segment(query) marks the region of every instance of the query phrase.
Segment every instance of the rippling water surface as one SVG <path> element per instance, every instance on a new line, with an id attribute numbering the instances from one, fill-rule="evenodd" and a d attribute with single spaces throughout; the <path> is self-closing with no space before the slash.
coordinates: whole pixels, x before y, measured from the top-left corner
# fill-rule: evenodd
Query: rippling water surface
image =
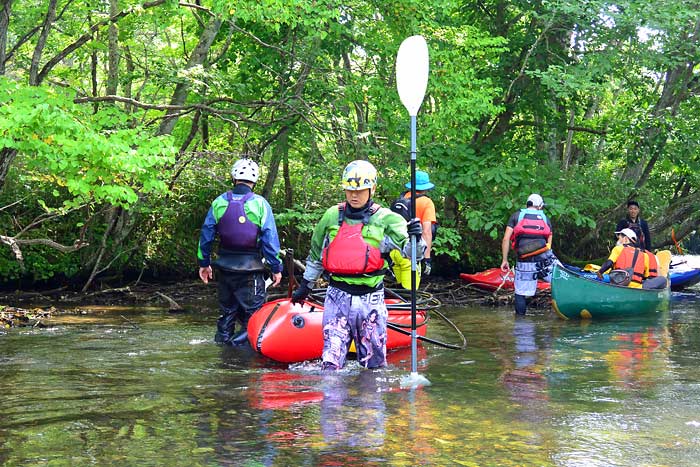
<path id="1" fill-rule="evenodd" d="M 510 308 L 450 308 L 443 310 L 464 332 L 470 346 L 460 352 L 428 345 L 419 347 L 419 371 L 432 385 L 412 390 L 402 388 L 401 381 L 411 370 L 410 349 L 389 354 L 390 368 L 379 371 L 363 371 L 353 361 L 339 374 L 321 374 L 315 362 L 291 366 L 276 364 L 247 350 L 217 347 L 212 341 L 216 317 L 215 311 L 174 314 L 152 309 L 109 309 L 87 315 L 55 319 L 48 329 L 17 328 L 0 333 L 0 464 L 8 466 L 54 465 L 287 466 L 344 465 L 449 466 L 700 466 L 700 290 L 673 294 L 670 310 L 639 320 L 580 323 L 559 321 L 551 311 L 535 310 L 535 315 L 516 320 Z M 457 341 L 445 324 L 433 319 L 427 335 L 439 339 Z"/>

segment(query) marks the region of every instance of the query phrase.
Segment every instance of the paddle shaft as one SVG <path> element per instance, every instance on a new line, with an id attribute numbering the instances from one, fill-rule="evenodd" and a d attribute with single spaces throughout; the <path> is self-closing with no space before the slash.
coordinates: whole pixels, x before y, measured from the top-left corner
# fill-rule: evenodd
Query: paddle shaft
<path id="1" fill-rule="evenodd" d="M 417 319 L 416 300 L 416 290 L 417 244 L 417 238 L 411 235 L 410 239 L 411 245 L 411 335 L 412 373 L 417 373 L 417 337 L 416 326 Z M 411 181 L 411 210 L 410 215 L 413 220 L 416 216 L 416 116 L 410 116 L 411 134 L 411 157 L 410 161 Z"/>

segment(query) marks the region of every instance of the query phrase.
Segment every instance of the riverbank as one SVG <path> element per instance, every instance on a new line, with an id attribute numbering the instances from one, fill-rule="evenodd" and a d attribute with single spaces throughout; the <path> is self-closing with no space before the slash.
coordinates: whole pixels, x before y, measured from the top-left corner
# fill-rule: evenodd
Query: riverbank
<path id="1" fill-rule="evenodd" d="M 201 281 L 187 280 L 183 281 L 156 283 L 138 282 L 117 287 L 85 292 L 71 290 L 66 287 L 52 289 L 26 291 L 22 290 L 0 293 L 0 325 L 5 327 L 20 326 L 40 326 L 43 321 L 60 314 L 87 314 L 91 309 L 106 306 L 143 307 L 153 307 L 164 308 L 172 312 L 196 311 L 203 308 L 209 308 L 216 303 L 216 283 L 203 284 Z M 512 303 L 513 296 L 512 291 L 487 292 L 474 288 L 460 280 L 452 280 L 436 277 L 422 278 L 420 292 L 431 294 L 444 305 L 455 306 L 480 305 L 487 306 L 505 306 Z M 268 300 L 288 296 L 289 284 L 285 279 L 279 287 L 268 289 Z M 531 306 L 537 308 L 549 308 L 549 292 L 540 294 L 532 300 Z M 396 285 L 388 283 L 388 288 Z"/>

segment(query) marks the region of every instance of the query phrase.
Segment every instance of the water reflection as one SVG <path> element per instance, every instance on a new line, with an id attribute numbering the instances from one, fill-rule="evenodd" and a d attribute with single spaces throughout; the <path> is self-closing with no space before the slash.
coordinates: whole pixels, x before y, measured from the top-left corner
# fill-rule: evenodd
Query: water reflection
<path id="1" fill-rule="evenodd" d="M 287 371 L 266 371 L 260 374 L 251 375 L 251 381 L 247 391 L 248 400 L 251 407 L 262 410 L 287 410 L 297 406 L 317 403 L 324 400 L 324 392 L 318 389 L 323 382 L 322 376 L 304 375 Z"/>
<path id="2" fill-rule="evenodd" d="M 668 327 L 669 319 L 668 312 L 650 316 L 604 322 L 566 323 L 555 340 L 549 380 L 552 402 L 565 405 L 570 408 L 558 417 L 556 426 L 559 433 L 560 450 L 555 459 L 563 465 L 605 466 L 616 465 L 690 465 L 677 460 L 687 455 L 685 447 L 678 446 L 678 452 L 666 451 L 669 446 L 668 430 L 674 425 L 678 430 L 680 413 L 677 399 L 669 396 L 668 389 L 677 385 L 668 353 L 674 342 Z M 587 440 L 585 446 L 580 445 L 583 438 Z"/>
<path id="3" fill-rule="evenodd" d="M 384 445 L 386 416 L 384 400 L 377 382 L 378 372 L 372 371 L 361 371 L 358 375 L 350 377 L 336 374 L 327 374 L 323 376 L 322 387 L 324 396 L 320 403 L 320 422 L 321 432 L 330 449 L 336 449 L 342 447 L 375 447 Z"/>
<path id="4" fill-rule="evenodd" d="M 512 333 L 514 346 L 511 358 L 513 362 L 504 362 L 504 370 L 501 377 L 501 381 L 507 390 L 512 400 L 521 404 L 526 410 L 525 414 L 528 419 L 534 421 L 546 415 L 538 402 L 543 402 L 548 399 L 547 380 L 544 374 L 546 352 L 539 349 L 536 336 L 536 325 L 532 318 L 525 316 L 516 316 L 513 323 Z"/>
<path id="5" fill-rule="evenodd" d="M 628 390 L 641 389 L 656 384 L 667 363 L 666 358 L 672 341 L 667 326 L 667 312 L 649 316 L 623 319 L 607 322 L 582 321 L 578 323 L 565 323 L 555 341 L 555 358 L 551 374 L 553 380 L 560 382 L 565 381 L 569 390 L 572 382 L 577 381 L 581 385 L 578 389 L 579 396 L 597 384 L 601 386 L 594 393 L 614 396 L 614 388 Z"/>
<path id="6" fill-rule="evenodd" d="M 663 359 L 667 355 L 670 340 L 666 326 L 647 326 L 634 331 L 617 333 L 611 337 L 612 346 L 604 355 L 612 374 L 611 379 L 616 384 L 631 389 L 639 389 L 656 384 L 660 367 L 665 366 L 665 362 L 655 363 L 655 359 Z"/>
<path id="7" fill-rule="evenodd" d="M 502 370 L 499 380 L 507 392 L 509 398 L 515 405 L 513 419 L 528 425 L 537 424 L 549 418 L 550 414 L 547 407 L 548 395 L 548 385 L 545 371 L 549 348 L 538 345 L 537 324 L 533 317 L 525 316 L 515 316 L 512 322 L 511 334 L 510 339 L 503 339 L 511 343 L 504 348 L 504 352 L 501 356 Z"/>

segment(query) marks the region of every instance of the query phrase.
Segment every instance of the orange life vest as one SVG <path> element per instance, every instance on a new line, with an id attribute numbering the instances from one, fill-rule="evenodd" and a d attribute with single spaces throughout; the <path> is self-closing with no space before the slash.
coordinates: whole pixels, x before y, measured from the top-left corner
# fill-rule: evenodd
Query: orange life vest
<path id="1" fill-rule="evenodd" d="M 640 249 L 630 246 L 625 246 L 620 253 L 615 263 L 615 269 L 626 269 L 630 274 L 631 280 L 629 281 L 641 285 L 644 278 L 645 270 L 645 255 Z"/>
<path id="2" fill-rule="evenodd" d="M 658 275 L 658 262 L 657 258 L 655 254 L 649 251 L 645 252 L 648 258 L 649 269 L 648 270 L 648 278 L 657 277 Z"/>

